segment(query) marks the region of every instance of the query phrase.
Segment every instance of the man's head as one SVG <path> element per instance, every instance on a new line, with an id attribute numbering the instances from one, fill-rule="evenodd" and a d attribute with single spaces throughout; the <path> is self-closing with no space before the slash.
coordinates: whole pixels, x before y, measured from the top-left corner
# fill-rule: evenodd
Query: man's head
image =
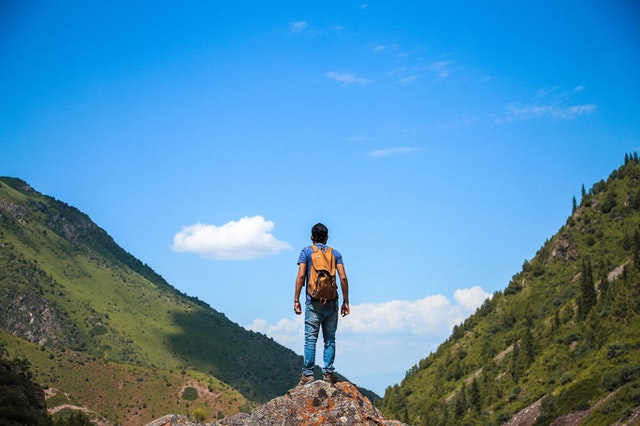
<path id="1" fill-rule="evenodd" d="M 328 237 L 328 230 L 326 226 L 322 223 L 318 223 L 314 225 L 311 231 L 311 238 L 314 243 L 319 243 L 326 244 Z"/>

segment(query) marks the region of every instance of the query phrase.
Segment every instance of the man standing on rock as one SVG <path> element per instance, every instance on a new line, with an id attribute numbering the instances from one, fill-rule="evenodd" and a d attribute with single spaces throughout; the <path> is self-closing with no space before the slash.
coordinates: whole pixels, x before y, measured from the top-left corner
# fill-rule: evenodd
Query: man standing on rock
<path id="1" fill-rule="evenodd" d="M 324 363 L 323 372 L 323 380 L 332 383 L 337 382 L 333 365 L 335 357 L 335 336 L 337 328 L 339 298 L 338 300 L 337 287 L 329 298 L 318 298 L 311 295 L 309 282 L 312 266 L 312 254 L 320 252 L 331 254 L 333 263 L 339 277 L 342 294 L 344 299 L 340 311 L 343 317 L 350 313 L 348 291 L 348 281 L 341 254 L 336 250 L 327 246 L 328 236 L 328 228 L 321 223 L 317 223 L 311 230 L 311 238 L 313 245 L 302 248 L 298 261 L 298 272 L 295 284 L 294 303 L 294 312 L 299 316 L 302 312 L 302 307 L 300 301 L 300 295 L 302 288 L 306 282 L 305 301 L 305 328 L 304 361 L 301 378 L 298 385 L 310 383 L 313 379 L 313 374 L 315 363 L 316 344 L 321 327 L 324 343 L 323 359 Z"/>

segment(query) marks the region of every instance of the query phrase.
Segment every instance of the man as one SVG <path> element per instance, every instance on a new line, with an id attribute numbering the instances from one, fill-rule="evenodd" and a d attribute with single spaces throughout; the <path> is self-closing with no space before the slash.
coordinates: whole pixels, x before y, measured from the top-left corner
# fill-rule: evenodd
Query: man
<path id="1" fill-rule="evenodd" d="M 304 362 L 299 386 L 313 381 L 313 374 L 315 363 L 316 344 L 320 329 L 322 329 L 324 344 L 323 359 L 324 363 L 323 372 L 323 380 L 332 383 L 337 382 L 333 365 L 335 354 L 335 336 L 338 320 L 338 297 L 332 300 L 319 300 L 312 297 L 309 293 L 309 284 L 305 292 L 305 329 Z M 309 246 L 303 248 L 298 259 L 298 272 L 295 284 L 294 303 L 294 312 L 299 316 L 302 312 L 302 306 L 300 300 L 301 288 L 308 282 L 313 248 Z M 348 281 L 341 254 L 336 250 L 332 248 L 332 254 L 335 260 L 336 269 L 343 297 L 343 303 L 340 310 L 343 317 L 350 313 L 348 291 Z M 318 250 L 327 251 L 328 229 L 321 222 L 313 226 L 311 233 L 311 240 Z"/>

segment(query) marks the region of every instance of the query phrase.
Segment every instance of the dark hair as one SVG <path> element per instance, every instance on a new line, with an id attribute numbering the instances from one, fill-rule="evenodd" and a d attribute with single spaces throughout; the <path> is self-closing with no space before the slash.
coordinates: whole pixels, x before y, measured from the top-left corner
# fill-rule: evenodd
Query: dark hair
<path id="1" fill-rule="evenodd" d="M 316 223 L 318 224 L 314 225 L 311 231 L 311 235 L 314 242 L 326 243 L 326 242 L 328 238 L 328 230 L 327 228 L 324 224 L 320 223 Z"/>

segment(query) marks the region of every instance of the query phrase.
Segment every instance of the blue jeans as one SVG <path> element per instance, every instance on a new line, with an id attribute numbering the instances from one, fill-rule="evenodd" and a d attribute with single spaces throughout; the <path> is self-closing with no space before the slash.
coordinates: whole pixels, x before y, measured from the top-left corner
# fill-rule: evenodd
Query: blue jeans
<path id="1" fill-rule="evenodd" d="M 324 304 L 318 301 L 314 301 L 310 304 L 306 304 L 305 317 L 305 332 L 304 355 L 304 363 L 302 371 L 305 376 L 309 376 L 313 374 L 315 363 L 316 343 L 318 338 L 320 327 L 322 330 L 324 345 L 323 358 L 324 364 L 323 373 L 330 373 L 334 371 L 333 364 L 335 356 L 335 336 L 337 328 L 338 318 L 338 299 L 334 301 L 330 301 Z"/>

